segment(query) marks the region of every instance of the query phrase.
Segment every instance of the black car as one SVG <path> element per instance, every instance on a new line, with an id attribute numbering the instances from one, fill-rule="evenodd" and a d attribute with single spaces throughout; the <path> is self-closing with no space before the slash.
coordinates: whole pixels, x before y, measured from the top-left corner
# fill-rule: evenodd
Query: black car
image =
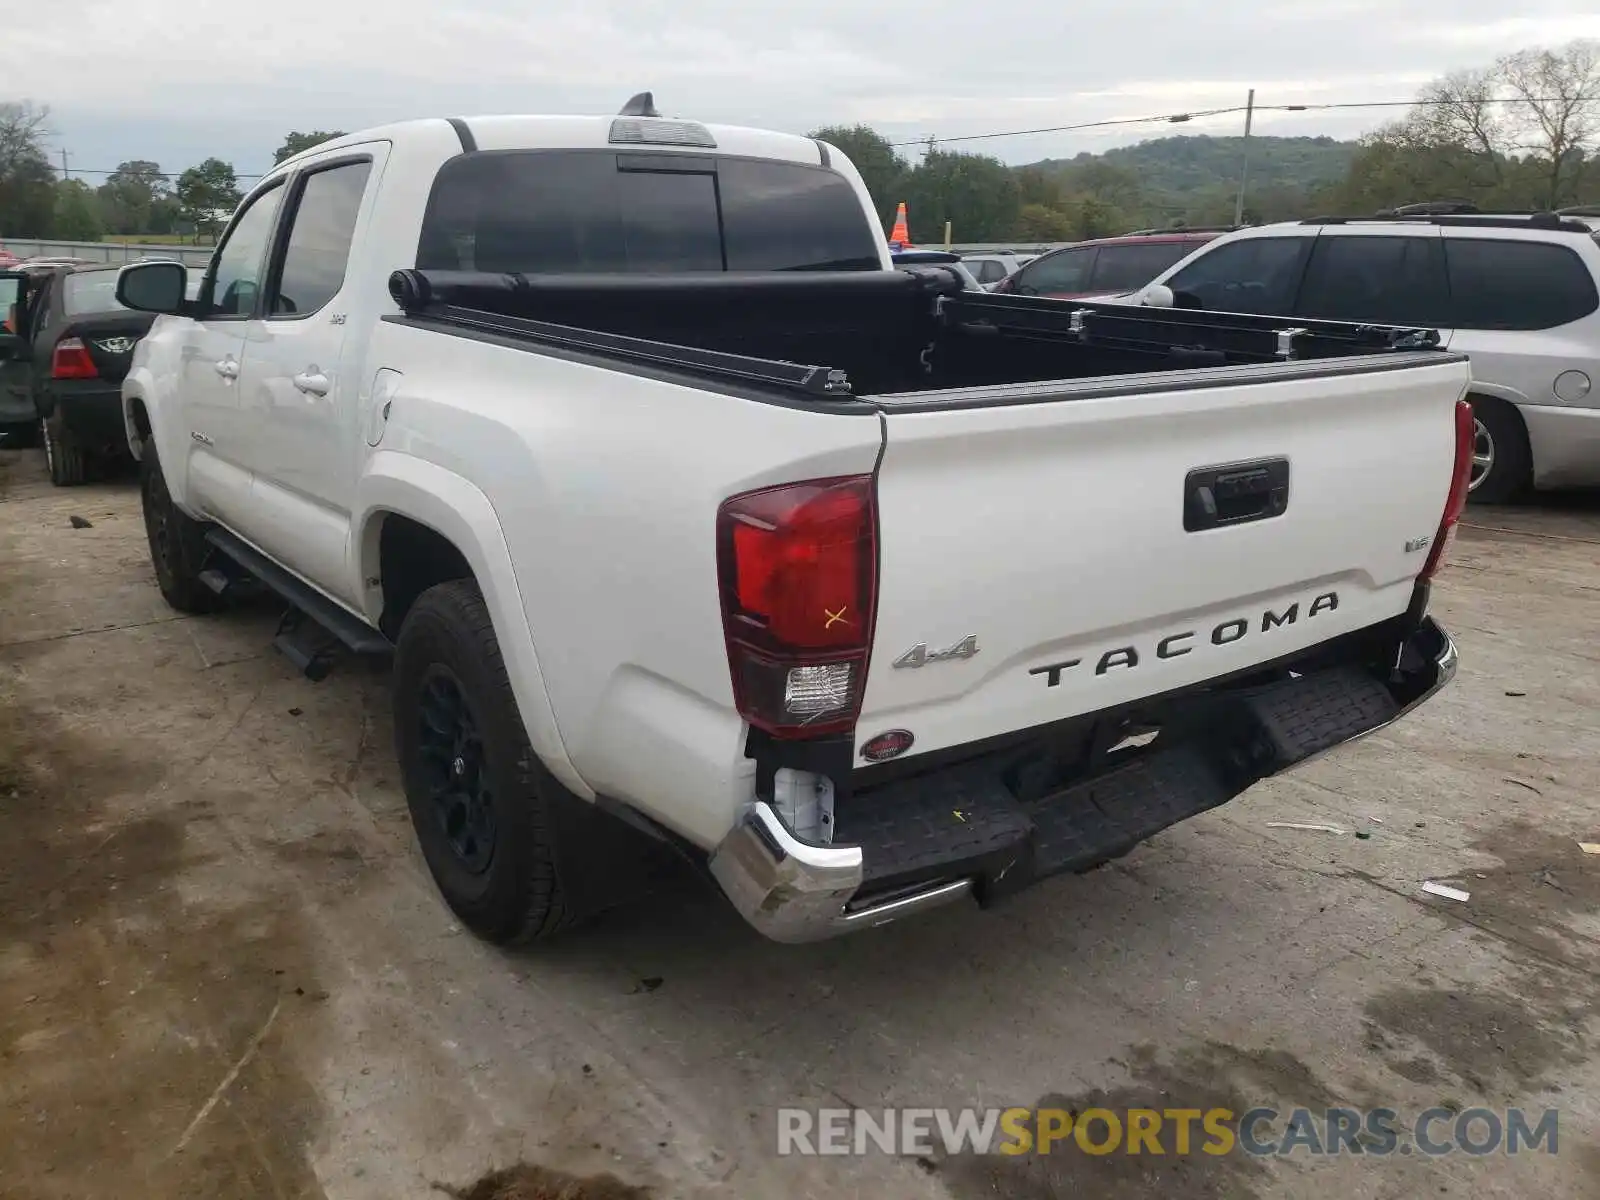
<path id="1" fill-rule="evenodd" d="M 83 482 L 91 462 L 122 457 L 128 451 L 119 390 L 136 346 L 153 322 L 153 315 L 126 310 L 116 301 L 117 266 L 68 267 L 39 272 L 7 271 L 0 274 L 0 308 L 6 312 L 4 336 L 0 336 L 0 423 L 15 444 L 17 430 L 37 429 L 44 443 L 53 483 L 63 486 Z"/>

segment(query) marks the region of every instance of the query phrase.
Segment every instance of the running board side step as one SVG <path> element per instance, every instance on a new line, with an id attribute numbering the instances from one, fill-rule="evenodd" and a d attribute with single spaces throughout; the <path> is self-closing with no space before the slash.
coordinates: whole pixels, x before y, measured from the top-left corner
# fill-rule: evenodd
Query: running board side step
<path id="1" fill-rule="evenodd" d="M 311 680 L 320 681 L 331 669 L 333 653 L 340 647 L 358 655 L 387 656 L 394 647 L 385 636 L 225 529 L 209 528 L 205 539 L 218 554 L 201 574 L 202 581 L 221 595 L 236 582 L 241 572 L 253 578 L 283 599 L 290 607 L 281 620 L 273 645 Z"/>

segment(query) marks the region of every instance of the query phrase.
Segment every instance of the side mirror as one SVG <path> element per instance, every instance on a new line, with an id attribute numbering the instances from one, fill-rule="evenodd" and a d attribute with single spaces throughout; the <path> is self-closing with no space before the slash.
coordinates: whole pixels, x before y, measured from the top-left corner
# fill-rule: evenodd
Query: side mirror
<path id="1" fill-rule="evenodd" d="M 188 281 L 188 272 L 183 264 L 175 262 L 152 262 L 129 265 L 119 273 L 115 295 L 119 303 L 132 310 L 162 314 L 173 314 L 184 311 Z"/>
<path id="2" fill-rule="evenodd" d="M 1175 296 L 1172 289 L 1162 284 L 1150 284 L 1139 294 L 1139 303 L 1144 306 L 1162 308 L 1172 308 L 1175 304 Z"/>

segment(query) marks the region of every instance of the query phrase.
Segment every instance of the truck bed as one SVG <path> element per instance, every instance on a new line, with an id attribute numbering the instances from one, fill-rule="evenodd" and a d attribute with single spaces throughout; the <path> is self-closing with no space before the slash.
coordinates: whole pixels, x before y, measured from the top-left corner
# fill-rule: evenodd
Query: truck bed
<path id="1" fill-rule="evenodd" d="M 1053 300 L 965 291 L 953 274 L 933 266 L 892 271 L 551 276 L 403 270 L 391 276 L 390 291 L 410 319 L 549 348 L 565 348 L 825 397 L 890 396 L 1171 371 L 1187 373 L 1167 386 L 1204 386 L 1210 369 L 1435 350 L 1440 339 L 1434 331 Z M 947 395 L 943 402 L 981 400 Z"/>

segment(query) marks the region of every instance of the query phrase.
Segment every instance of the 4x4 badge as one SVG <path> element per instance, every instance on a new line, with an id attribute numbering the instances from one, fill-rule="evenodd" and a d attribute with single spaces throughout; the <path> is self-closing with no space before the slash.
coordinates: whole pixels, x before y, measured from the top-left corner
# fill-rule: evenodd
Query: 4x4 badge
<path id="1" fill-rule="evenodd" d="M 929 651 L 926 643 L 919 643 L 892 662 L 894 668 L 919 668 L 934 662 L 973 658 L 979 651 L 977 635 L 972 633 L 953 645 L 942 650 Z"/>

